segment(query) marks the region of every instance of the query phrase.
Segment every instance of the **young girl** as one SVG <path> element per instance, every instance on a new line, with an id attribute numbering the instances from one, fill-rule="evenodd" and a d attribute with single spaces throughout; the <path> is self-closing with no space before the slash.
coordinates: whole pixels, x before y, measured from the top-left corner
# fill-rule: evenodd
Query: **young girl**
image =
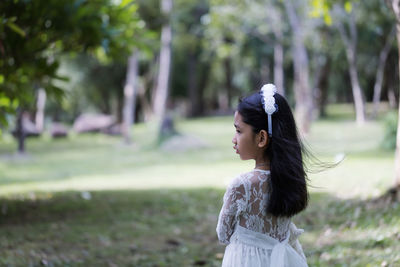
<path id="1" fill-rule="evenodd" d="M 220 242 L 227 244 L 222 266 L 237 267 L 256 267 L 260 266 L 283 267 L 299 267 L 308 266 L 301 246 L 297 238 L 304 231 L 297 228 L 291 221 L 291 217 L 305 209 L 308 201 L 306 178 L 302 157 L 302 145 L 299 139 L 294 118 L 289 106 L 284 97 L 276 92 L 276 87 L 272 84 L 265 84 L 260 91 L 240 101 L 234 116 L 234 125 L 236 129 L 236 133 L 233 138 L 233 147 L 242 160 L 255 159 L 255 167 L 252 171 L 240 175 L 229 185 L 224 197 L 224 202 L 219 217 L 217 228 L 217 234 Z"/>

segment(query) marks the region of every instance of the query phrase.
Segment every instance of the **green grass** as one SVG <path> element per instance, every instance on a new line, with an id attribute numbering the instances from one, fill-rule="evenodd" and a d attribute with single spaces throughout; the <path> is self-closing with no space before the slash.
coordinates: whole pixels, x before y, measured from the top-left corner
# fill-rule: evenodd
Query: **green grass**
<path id="1" fill-rule="evenodd" d="M 108 266 L 114 264 L 121 266 L 189 266 L 197 261 L 205 260 L 210 264 L 217 261 L 215 251 L 222 251 L 217 242 L 213 229 L 216 222 L 215 214 L 217 210 L 214 204 L 219 202 L 220 193 L 215 190 L 190 190 L 116 191 L 93 192 L 90 200 L 85 200 L 79 192 L 66 192 L 49 195 L 44 194 L 35 199 L 9 200 L 2 203 L 8 207 L 7 218 L 2 220 L 0 265 L 39 266 L 41 261 L 45 260 L 55 266 Z"/>
<path id="2" fill-rule="evenodd" d="M 155 131 L 153 126 L 138 125 L 133 128 L 134 145 L 124 146 L 119 138 L 94 134 L 82 135 L 71 135 L 66 140 L 52 140 L 46 136 L 27 141 L 28 154 L 22 158 L 14 154 L 16 143 L 6 135 L 0 143 L 0 266 L 219 266 L 224 249 L 216 239 L 215 228 L 225 186 L 232 177 L 253 167 L 251 162 L 240 161 L 232 148 L 233 123 L 231 116 L 178 121 L 177 125 L 180 132 L 194 139 L 202 139 L 206 146 L 185 151 L 164 151 L 154 146 Z M 336 167 L 320 173 L 310 174 L 311 201 L 308 209 L 294 218 L 296 225 L 307 230 L 300 238 L 310 266 L 400 266 L 400 205 L 373 201 L 374 197 L 379 196 L 392 184 L 394 165 L 394 153 L 379 148 L 383 129 L 380 121 L 371 121 L 362 126 L 356 126 L 351 120 L 351 110 L 348 106 L 328 108 L 328 112 L 335 116 L 314 123 L 310 135 L 305 139 L 317 157 L 330 163 L 343 154 L 346 158 Z"/>

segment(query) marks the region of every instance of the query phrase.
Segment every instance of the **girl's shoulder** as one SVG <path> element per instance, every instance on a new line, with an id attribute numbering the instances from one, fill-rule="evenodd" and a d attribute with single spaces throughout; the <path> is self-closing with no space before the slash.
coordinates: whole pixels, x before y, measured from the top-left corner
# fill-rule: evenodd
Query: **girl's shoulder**
<path id="1" fill-rule="evenodd" d="M 230 188 L 236 188 L 242 186 L 249 186 L 255 183 L 259 183 L 261 181 L 265 181 L 269 176 L 270 172 L 263 170 L 255 169 L 248 172 L 242 173 L 238 175 L 233 179 L 231 181 L 229 185 Z"/>
<path id="2" fill-rule="evenodd" d="M 228 185 L 228 189 L 234 189 L 243 186 L 249 178 L 250 174 L 250 172 L 246 172 L 248 173 L 242 173 L 238 175 L 232 179 L 230 181 Z"/>
<path id="3" fill-rule="evenodd" d="M 253 183 L 255 182 L 256 183 L 262 180 L 266 180 L 270 175 L 270 171 L 268 170 L 254 169 L 250 171 L 245 173 L 240 174 L 238 179 L 249 181 Z"/>

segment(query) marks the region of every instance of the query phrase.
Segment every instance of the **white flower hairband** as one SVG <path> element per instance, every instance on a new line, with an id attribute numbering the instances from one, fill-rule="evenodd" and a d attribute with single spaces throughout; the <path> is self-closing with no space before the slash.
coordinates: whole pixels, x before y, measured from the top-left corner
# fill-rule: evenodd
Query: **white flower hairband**
<path id="1" fill-rule="evenodd" d="M 264 85 L 263 85 L 260 91 L 260 92 L 262 96 L 262 103 L 265 111 L 268 116 L 268 133 L 271 138 L 272 136 L 272 114 L 277 111 L 278 107 L 275 102 L 274 94 L 277 92 L 276 86 L 273 84 L 266 84 Z"/>

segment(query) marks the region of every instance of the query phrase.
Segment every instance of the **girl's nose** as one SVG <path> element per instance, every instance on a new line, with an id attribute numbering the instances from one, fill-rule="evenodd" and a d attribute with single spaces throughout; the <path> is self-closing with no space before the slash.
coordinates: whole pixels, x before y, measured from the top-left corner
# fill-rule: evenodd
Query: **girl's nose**
<path id="1" fill-rule="evenodd" d="M 237 138 L 233 137 L 232 142 L 234 144 L 236 144 L 236 139 Z"/>

